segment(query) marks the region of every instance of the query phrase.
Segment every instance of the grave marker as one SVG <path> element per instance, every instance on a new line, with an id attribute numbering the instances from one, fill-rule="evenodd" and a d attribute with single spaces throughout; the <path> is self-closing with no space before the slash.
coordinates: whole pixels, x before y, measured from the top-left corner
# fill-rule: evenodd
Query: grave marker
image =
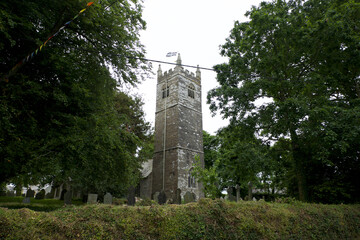
<path id="1" fill-rule="evenodd" d="M 185 205 L 186 203 L 195 202 L 196 198 L 195 194 L 190 192 L 186 192 L 184 196 L 184 201 Z"/>
<path id="2" fill-rule="evenodd" d="M 167 199 L 166 195 L 164 191 L 161 191 L 158 196 L 158 202 L 161 206 L 162 205 L 166 203 L 166 199 Z"/>
<path id="3" fill-rule="evenodd" d="M 174 202 L 176 204 L 181 204 L 182 199 L 181 198 L 181 190 L 178 188 L 176 191 Z"/>
<path id="4" fill-rule="evenodd" d="M 135 204 L 135 189 L 134 187 L 130 187 L 128 192 L 127 201 L 127 205 L 132 206 L 136 205 Z"/>
<path id="5" fill-rule="evenodd" d="M 98 194 L 93 194 L 89 193 L 88 196 L 87 203 L 89 204 L 93 204 L 97 203 Z"/>
<path id="6" fill-rule="evenodd" d="M 34 191 L 30 188 L 29 188 L 26 193 L 26 197 L 33 198 L 34 198 L 35 192 L 36 191 Z"/>
<path id="7" fill-rule="evenodd" d="M 64 203 L 68 205 L 71 205 L 72 203 L 72 191 L 70 190 L 71 191 L 67 191 L 65 194 L 64 199 Z"/>
<path id="8" fill-rule="evenodd" d="M 158 204 L 158 197 L 160 193 L 159 192 L 155 192 L 153 196 L 154 202 L 155 200 Z"/>
<path id="9" fill-rule="evenodd" d="M 112 195 L 110 193 L 106 193 L 104 196 L 104 204 L 112 204 Z"/>

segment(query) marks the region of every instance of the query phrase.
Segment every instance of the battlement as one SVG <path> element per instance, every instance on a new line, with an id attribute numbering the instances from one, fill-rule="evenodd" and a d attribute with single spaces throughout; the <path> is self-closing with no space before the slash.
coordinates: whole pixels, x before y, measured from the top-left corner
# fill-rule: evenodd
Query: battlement
<path id="1" fill-rule="evenodd" d="M 200 77 L 196 77 L 195 73 L 188 70 L 180 69 L 182 70 L 170 69 L 169 70 L 164 72 L 164 73 L 160 75 L 158 73 L 158 84 L 166 79 L 168 79 L 178 74 L 182 74 L 186 76 L 185 77 L 192 79 L 195 82 L 199 84 L 201 83 L 201 81 Z"/>

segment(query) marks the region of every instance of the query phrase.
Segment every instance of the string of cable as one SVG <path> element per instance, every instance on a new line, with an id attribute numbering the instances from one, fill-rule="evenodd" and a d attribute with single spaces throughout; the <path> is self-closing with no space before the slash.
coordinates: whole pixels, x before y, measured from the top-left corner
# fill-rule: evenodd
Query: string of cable
<path id="1" fill-rule="evenodd" d="M 86 5 L 86 7 L 79 11 L 79 13 L 72 18 L 72 19 L 68 21 L 62 26 L 53 34 L 42 44 L 34 51 L 29 54 L 15 65 L 9 72 L 9 73 L 4 76 L 4 80 L 7 82 L 9 78 L 10 77 L 15 74 L 19 67 L 28 62 L 39 53 L 42 51 L 42 50 L 51 39 L 57 35 L 63 30 L 73 21 L 77 18 L 84 12 L 92 5 L 98 0 L 94 0 L 96 1 L 88 2 Z M 103 9 L 107 10 L 114 4 L 118 1 L 116 0 L 106 7 Z"/>
<path id="2" fill-rule="evenodd" d="M 42 44 L 34 51 L 28 55 L 14 66 L 4 78 L 4 79 L 7 83 L 9 77 L 13 75 L 17 70 L 19 67 L 28 62 L 40 52 L 42 51 L 42 50 L 51 39 L 57 35 L 63 30 L 73 21 L 77 18 L 84 12 L 92 5 L 98 0 L 96 0 L 92 2 L 88 2 L 85 8 L 79 11 L 79 13 L 70 20 L 68 21 L 62 26 L 52 35 Z M 172 65 L 177 65 L 177 63 L 170 62 L 151 59 L 137 57 L 123 56 L 119 54 L 111 54 L 106 52 L 102 52 L 103 54 L 121 56 L 123 57 L 137 59 L 143 61 L 153 62 Z M 182 66 L 186 67 L 199 69 L 218 72 L 218 71 L 213 68 L 209 68 L 197 66 L 189 65 L 182 64 Z M 118 1 L 116 0 L 110 4 L 106 7 L 103 9 L 107 10 Z M 251 77 L 255 77 L 250 75 L 249 75 Z"/>

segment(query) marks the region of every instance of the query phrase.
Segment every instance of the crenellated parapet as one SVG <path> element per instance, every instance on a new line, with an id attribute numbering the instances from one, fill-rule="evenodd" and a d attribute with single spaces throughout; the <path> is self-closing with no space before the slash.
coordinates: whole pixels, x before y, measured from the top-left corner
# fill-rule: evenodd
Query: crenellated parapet
<path id="1" fill-rule="evenodd" d="M 188 79 L 190 79 L 196 83 L 200 85 L 201 85 L 201 75 L 199 67 L 199 65 L 195 73 L 183 68 L 181 62 L 180 54 L 178 54 L 177 64 L 175 68 L 173 69 L 169 69 L 167 72 L 166 70 L 163 74 L 160 66 L 159 64 L 158 75 L 158 83 L 160 83 L 166 79 L 170 79 L 175 76 L 181 74 L 185 75 Z"/>

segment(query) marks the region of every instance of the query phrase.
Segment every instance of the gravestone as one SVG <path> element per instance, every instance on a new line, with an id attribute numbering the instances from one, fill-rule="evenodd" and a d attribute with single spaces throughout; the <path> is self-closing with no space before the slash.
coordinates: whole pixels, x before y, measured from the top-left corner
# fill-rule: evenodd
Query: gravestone
<path id="1" fill-rule="evenodd" d="M 72 191 L 70 190 L 71 191 L 67 191 L 65 194 L 64 199 L 64 203 L 68 205 L 71 205 L 72 203 Z"/>
<path id="2" fill-rule="evenodd" d="M 174 204 L 181 204 L 181 190 L 178 188 L 176 191 L 174 202 Z"/>
<path id="3" fill-rule="evenodd" d="M 52 187 L 50 192 L 45 195 L 45 198 L 51 199 L 54 198 L 55 194 L 55 189 L 56 188 Z"/>
<path id="4" fill-rule="evenodd" d="M 68 190 L 64 189 L 61 191 L 60 200 L 64 200 L 64 197 L 67 191 Z"/>
<path id="5" fill-rule="evenodd" d="M 33 198 L 35 194 L 35 191 L 31 190 L 31 188 L 29 188 L 26 193 L 26 197 Z"/>
<path id="6" fill-rule="evenodd" d="M 166 199 L 167 199 L 166 195 L 164 191 L 163 192 L 162 190 L 158 196 L 158 202 L 161 206 L 162 205 L 166 203 Z"/>
<path id="7" fill-rule="evenodd" d="M 106 193 L 104 196 L 104 204 L 112 204 L 112 195 L 110 193 Z"/>
<path id="8" fill-rule="evenodd" d="M 196 197 L 195 194 L 190 192 L 186 192 L 184 196 L 184 201 L 185 205 L 186 203 L 195 202 Z"/>
<path id="9" fill-rule="evenodd" d="M 159 192 L 155 192 L 153 196 L 154 202 L 155 200 L 158 204 L 158 197 L 160 193 Z"/>
<path id="10" fill-rule="evenodd" d="M 255 197 L 253 197 L 252 201 L 253 199 L 253 201 L 257 201 Z"/>
<path id="11" fill-rule="evenodd" d="M 18 184 L 20 185 L 16 185 L 15 189 L 16 193 L 16 196 L 21 196 L 22 194 L 22 185 Z"/>
<path id="12" fill-rule="evenodd" d="M 22 202 L 22 203 L 26 204 L 30 204 L 30 197 L 25 197 Z"/>
<path id="13" fill-rule="evenodd" d="M 240 194 L 240 187 L 238 184 L 235 186 L 236 192 L 236 202 L 240 201 L 240 197 L 241 199 Z"/>
<path id="14" fill-rule="evenodd" d="M 45 191 L 43 188 L 41 191 L 36 194 L 35 199 L 39 199 L 38 200 L 46 198 L 45 197 Z"/>
<path id="15" fill-rule="evenodd" d="M 231 187 L 230 186 L 227 190 L 227 196 L 229 201 L 236 201 L 236 198 L 233 193 L 233 188 Z"/>
<path id="16" fill-rule="evenodd" d="M 135 197 L 135 189 L 134 187 L 130 187 L 128 191 L 127 201 L 127 205 L 132 206 L 134 206 L 136 201 L 134 200 L 136 200 Z"/>
<path id="17" fill-rule="evenodd" d="M 98 194 L 93 194 L 89 193 L 88 195 L 87 202 L 89 204 L 93 204 L 97 203 Z"/>

